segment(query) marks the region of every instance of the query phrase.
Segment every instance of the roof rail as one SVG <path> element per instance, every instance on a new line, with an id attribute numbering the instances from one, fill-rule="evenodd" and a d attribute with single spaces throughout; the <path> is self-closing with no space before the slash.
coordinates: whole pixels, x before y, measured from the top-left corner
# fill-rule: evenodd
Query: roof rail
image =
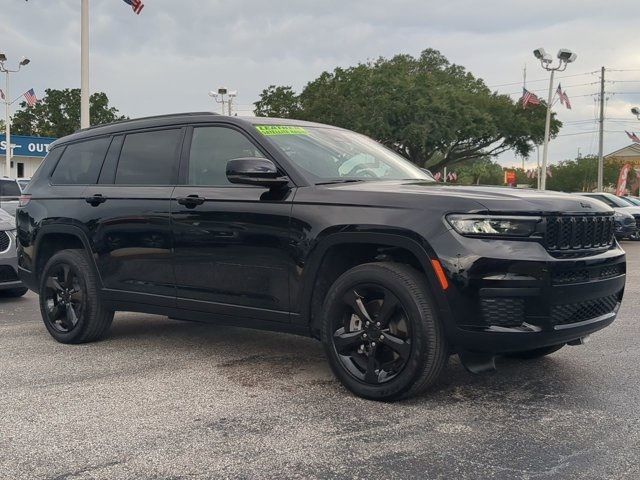
<path id="1" fill-rule="evenodd" d="M 175 113 L 159 115 L 136 118 L 130 119 L 126 119 L 108 123 L 97 125 L 92 126 L 82 129 L 78 129 L 75 133 L 84 132 L 103 127 L 107 126 L 116 125 L 144 120 L 157 119 L 169 118 L 176 117 L 193 116 L 212 115 L 219 115 L 218 113 L 212 112 L 186 112 L 184 113 Z"/>

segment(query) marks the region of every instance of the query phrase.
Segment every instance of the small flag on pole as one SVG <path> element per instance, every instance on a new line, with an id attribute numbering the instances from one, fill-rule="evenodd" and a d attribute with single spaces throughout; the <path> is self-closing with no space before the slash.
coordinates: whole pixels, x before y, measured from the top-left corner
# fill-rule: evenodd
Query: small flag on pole
<path id="1" fill-rule="evenodd" d="M 561 87 L 560 83 L 557 88 L 556 93 L 558 95 L 560 103 L 563 105 L 564 105 L 564 95 L 561 88 Z"/>
<path id="2" fill-rule="evenodd" d="M 144 5 L 141 0 L 122 0 L 126 3 L 131 6 L 134 12 L 138 15 L 139 15 L 144 7 Z"/>
<path id="3" fill-rule="evenodd" d="M 564 91 L 563 94 L 564 104 L 567 109 L 572 109 L 570 101 L 566 91 Z"/>
<path id="4" fill-rule="evenodd" d="M 28 105 L 32 107 L 38 102 L 38 98 L 37 98 L 33 89 L 29 90 L 23 94 Z"/>
<path id="5" fill-rule="evenodd" d="M 639 137 L 634 133 L 636 132 L 631 132 L 625 131 L 625 132 L 630 139 L 634 142 L 636 143 L 640 143 L 640 137 Z"/>
<path id="6" fill-rule="evenodd" d="M 6 100 L 6 97 L 4 92 L 1 88 L 0 91 L 0 97 L 2 100 Z"/>
<path id="7" fill-rule="evenodd" d="M 540 101 L 538 97 L 534 94 L 530 92 L 523 87 L 523 95 L 521 99 L 521 104 L 522 102 L 523 109 L 526 109 L 527 105 L 539 105 Z"/>

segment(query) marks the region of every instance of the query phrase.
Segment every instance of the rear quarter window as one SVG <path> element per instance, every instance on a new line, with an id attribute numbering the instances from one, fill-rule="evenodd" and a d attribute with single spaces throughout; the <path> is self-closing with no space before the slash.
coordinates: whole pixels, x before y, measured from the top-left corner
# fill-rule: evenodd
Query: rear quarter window
<path id="1" fill-rule="evenodd" d="M 53 184 L 62 185 L 87 185 L 97 183 L 98 177 L 111 139 L 110 136 L 76 143 L 67 146 L 52 175 L 51 180 Z"/>

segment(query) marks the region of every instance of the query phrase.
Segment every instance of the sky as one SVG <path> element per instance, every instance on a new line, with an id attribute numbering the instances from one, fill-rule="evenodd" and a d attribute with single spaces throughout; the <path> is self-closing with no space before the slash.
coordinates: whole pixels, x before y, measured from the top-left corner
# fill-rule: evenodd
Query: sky
<path id="1" fill-rule="evenodd" d="M 398 53 L 419 54 L 425 47 L 438 49 L 452 62 L 463 66 L 497 92 L 510 94 L 515 100 L 521 95 L 524 66 L 527 70 L 527 88 L 545 99 L 549 76 L 531 54 L 534 48 L 543 47 L 553 55 L 560 48 L 570 48 L 578 54 L 577 60 L 558 76 L 572 103 L 572 111 L 556 104 L 557 117 L 566 124 L 549 146 L 550 164 L 580 155 L 597 154 L 597 96 L 601 66 L 605 66 L 606 91 L 605 154 L 630 144 L 624 130 L 640 131 L 640 122 L 628 112 L 632 106 L 640 105 L 640 53 L 638 42 L 637 0 L 583 1 L 427 0 L 324 0 L 320 1 L 264 0 L 143 0 L 145 7 L 139 17 L 121 0 L 90 0 L 91 32 L 91 91 L 106 91 L 113 106 L 130 117 L 189 111 L 219 111 L 219 107 L 206 93 L 221 86 L 238 91 L 237 109 L 240 114 L 249 114 L 262 89 L 270 85 L 290 85 L 298 91 L 324 71 Z M 9 59 L 7 66 L 13 67 L 24 54 L 33 62 L 13 79 L 13 94 L 33 87 L 41 97 L 45 88 L 77 88 L 80 84 L 80 0 L 1 0 L 0 49 Z M 502 165 L 521 165 L 523 160 L 508 152 L 499 157 Z M 527 169 L 536 166 L 535 153 L 524 162 Z"/>

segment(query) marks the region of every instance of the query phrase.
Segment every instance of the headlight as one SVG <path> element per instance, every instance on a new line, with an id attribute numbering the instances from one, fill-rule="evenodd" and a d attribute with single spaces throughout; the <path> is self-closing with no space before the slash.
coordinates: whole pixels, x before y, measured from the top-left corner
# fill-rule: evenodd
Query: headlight
<path id="1" fill-rule="evenodd" d="M 453 214 L 446 217 L 449 224 L 461 235 L 478 236 L 528 237 L 536 231 L 536 225 L 543 220 L 539 217 L 511 216 L 490 215 Z"/>
<path id="2" fill-rule="evenodd" d="M 616 219 L 620 219 L 626 216 L 622 213 L 618 211 L 614 211 L 614 216 Z"/>

